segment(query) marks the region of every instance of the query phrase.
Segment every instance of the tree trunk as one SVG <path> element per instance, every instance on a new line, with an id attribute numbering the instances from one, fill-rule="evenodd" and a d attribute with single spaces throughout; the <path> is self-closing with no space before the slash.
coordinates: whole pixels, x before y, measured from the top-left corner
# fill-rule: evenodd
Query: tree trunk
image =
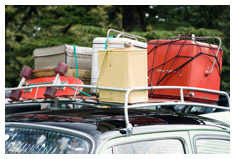
<path id="1" fill-rule="evenodd" d="M 123 20 L 123 29 L 126 31 L 132 31 L 137 28 L 141 28 L 142 31 L 145 31 L 146 29 L 146 23 L 145 10 L 150 6 L 123 6 L 123 10 L 122 14 Z"/>
<path id="2" fill-rule="evenodd" d="M 137 12 L 136 11 L 136 6 L 123 6 L 123 15 L 122 13 L 123 19 L 123 29 L 126 31 L 131 31 L 140 26 L 139 16 Z"/>

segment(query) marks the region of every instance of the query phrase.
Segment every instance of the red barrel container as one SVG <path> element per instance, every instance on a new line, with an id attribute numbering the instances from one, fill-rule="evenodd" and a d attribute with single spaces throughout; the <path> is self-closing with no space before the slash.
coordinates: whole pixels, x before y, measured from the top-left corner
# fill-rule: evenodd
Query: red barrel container
<path id="1" fill-rule="evenodd" d="M 223 51 L 224 50 L 220 49 L 216 59 L 216 54 L 219 46 L 190 40 L 151 40 L 148 44 L 147 50 L 148 52 L 148 66 L 149 86 L 180 86 L 195 87 L 215 90 L 219 90 L 220 86 L 220 75 L 222 68 L 222 59 Z M 207 102 L 214 102 L 218 100 L 218 95 L 215 94 L 199 92 L 195 91 L 185 90 L 184 93 L 186 99 Z M 179 90 L 153 90 L 148 93 L 152 97 L 179 98 Z M 207 74 L 211 70 L 214 60 L 216 60 L 211 74 Z"/>

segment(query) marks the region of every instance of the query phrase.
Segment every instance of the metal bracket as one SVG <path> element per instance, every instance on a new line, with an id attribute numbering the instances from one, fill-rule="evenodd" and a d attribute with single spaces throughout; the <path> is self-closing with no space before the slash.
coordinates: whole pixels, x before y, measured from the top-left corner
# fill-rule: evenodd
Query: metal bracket
<path id="1" fill-rule="evenodd" d="M 126 127 L 126 134 L 127 136 L 131 136 L 133 132 L 133 128 L 131 124 L 129 123 Z"/>
<path id="2" fill-rule="evenodd" d="M 221 40 L 219 37 L 203 37 L 195 36 L 195 34 L 192 34 L 191 37 L 193 41 L 198 40 L 214 39 L 215 39 L 219 41 L 219 43 L 218 48 L 215 56 L 217 57 L 221 48 L 222 41 Z M 214 59 L 213 63 L 210 69 L 210 71 L 208 70 L 209 71 L 205 71 L 205 75 L 207 76 L 211 74 L 213 70 L 216 60 L 217 59 Z M 175 38 L 176 40 L 180 40 L 182 36 L 180 33 L 179 35 L 171 37 L 171 38 Z M 189 37 L 188 39 L 190 40 Z"/>
<path id="3" fill-rule="evenodd" d="M 61 80 L 60 79 L 60 74 L 58 74 L 60 73 L 56 74 L 55 80 L 53 81 L 53 85 L 61 85 L 69 83 L 66 81 L 66 82 L 62 84 Z M 65 86 L 63 87 L 57 87 L 58 90 L 65 90 Z"/>

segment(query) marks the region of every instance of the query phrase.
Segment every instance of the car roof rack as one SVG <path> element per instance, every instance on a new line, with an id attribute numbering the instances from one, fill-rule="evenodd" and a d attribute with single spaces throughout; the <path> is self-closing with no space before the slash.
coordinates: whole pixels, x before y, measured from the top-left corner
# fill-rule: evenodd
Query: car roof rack
<path id="1" fill-rule="evenodd" d="M 191 87 L 177 86 L 159 86 L 143 87 L 139 87 L 127 89 L 122 88 L 106 87 L 98 86 L 97 89 L 100 90 L 106 90 L 117 91 L 126 92 L 125 94 L 125 98 L 124 103 L 122 103 L 124 109 L 124 113 L 126 126 L 126 134 L 128 135 L 132 134 L 132 126 L 129 120 L 128 109 L 133 108 L 138 108 L 152 106 L 165 106 L 180 105 L 178 106 L 187 105 L 205 107 L 220 109 L 230 111 L 230 98 L 227 92 L 221 91 Z M 180 100 L 176 101 L 171 101 L 159 102 L 145 102 L 130 104 L 128 102 L 129 96 L 131 92 L 136 91 L 152 90 L 156 90 L 163 89 L 179 90 L 180 94 Z M 92 103 L 97 103 L 97 102 L 96 98 L 77 98 L 76 93 L 77 95 L 77 91 L 75 91 L 73 98 L 69 98 L 49 99 L 37 99 L 37 93 L 39 88 L 44 87 L 73 87 L 77 90 L 79 87 L 91 89 L 95 89 L 96 87 L 97 86 L 87 85 L 65 84 L 50 84 L 46 85 L 39 85 L 23 87 L 9 88 L 4 89 L 7 91 L 20 90 L 29 90 L 35 88 L 37 89 L 35 95 L 35 99 L 29 100 L 22 100 L 18 102 L 23 103 L 30 103 L 47 102 L 45 103 L 56 101 L 72 102 L 77 103 L 81 102 Z M 185 101 L 185 97 L 183 93 L 184 90 L 187 90 L 203 92 L 224 96 L 227 98 L 228 106 L 228 107 L 223 106 L 219 106 L 214 104 L 198 102 L 192 102 Z"/>

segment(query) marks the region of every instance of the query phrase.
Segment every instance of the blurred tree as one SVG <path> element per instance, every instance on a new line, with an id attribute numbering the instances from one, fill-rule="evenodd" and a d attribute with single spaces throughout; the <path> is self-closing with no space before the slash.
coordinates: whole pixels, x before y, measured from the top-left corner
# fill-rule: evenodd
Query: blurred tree
<path id="1" fill-rule="evenodd" d="M 153 6 L 146 5 L 142 6 L 96 6 L 92 5 L 82 6 L 65 6 L 67 5 L 57 6 L 5 6 L 5 46 L 6 56 L 5 60 L 6 68 L 6 87 L 17 86 L 19 81 L 18 75 L 24 64 L 33 67 L 33 59 L 32 54 L 34 48 L 63 44 L 76 44 L 82 46 L 87 46 L 91 47 L 93 39 L 98 36 L 105 37 L 108 28 L 112 28 L 129 32 L 146 37 L 149 40 L 153 39 L 166 38 L 176 35 L 180 33 L 185 34 L 189 34 L 193 33 L 199 36 L 218 36 L 222 38 L 224 51 L 223 62 L 222 82 L 223 86 L 223 90 L 230 90 L 230 6 L 199 6 L 195 5 L 191 6 L 184 5 L 168 6 L 157 5 Z"/>
<path id="2" fill-rule="evenodd" d="M 148 6 L 121 6 L 123 11 L 122 13 L 123 21 L 123 29 L 127 31 L 134 31 L 132 30 L 136 29 L 143 31 L 146 31 L 146 15 L 145 17 L 146 10 L 150 7 Z"/>

